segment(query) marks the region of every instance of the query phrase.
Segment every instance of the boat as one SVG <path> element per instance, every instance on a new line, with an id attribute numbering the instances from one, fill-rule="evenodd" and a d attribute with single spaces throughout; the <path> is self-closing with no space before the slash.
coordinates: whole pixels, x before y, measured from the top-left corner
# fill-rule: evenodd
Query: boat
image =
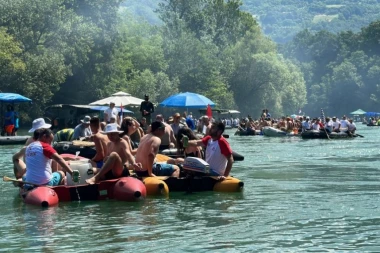
<path id="1" fill-rule="evenodd" d="M 248 136 L 261 135 L 261 131 L 259 130 L 252 131 L 246 130 L 239 128 L 235 133 L 234 135 L 243 136 Z"/>
<path id="2" fill-rule="evenodd" d="M 171 149 L 166 149 L 159 151 L 159 153 L 170 157 L 173 158 L 183 157 L 184 156 L 179 156 L 177 152 L 177 148 L 169 148 Z M 241 155 L 234 151 L 232 151 L 232 153 L 234 161 L 242 161 L 244 160 L 244 156 Z"/>
<path id="3" fill-rule="evenodd" d="M 24 202 L 28 204 L 44 207 L 56 206 L 59 202 L 78 201 L 90 201 L 112 199 L 123 201 L 136 201 L 146 197 L 146 188 L 142 181 L 132 177 L 123 177 L 121 178 L 102 181 L 92 185 L 88 184 L 78 185 L 62 185 L 50 187 L 46 186 L 39 186 L 30 190 L 26 191 L 24 189 L 20 189 L 20 194 Z"/>
<path id="4" fill-rule="evenodd" d="M 0 145 L 20 145 L 25 144 L 28 139 L 31 136 L 0 136 Z"/>
<path id="5" fill-rule="evenodd" d="M 304 139 L 341 139 L 352 138 L 360 136 L 362 137 L 362 135 L 356 134 L 352 134 L 350 135 L 343 131 L 336 133 L 338 132 L 333 132 L 328 134 L 327 132 L 322 130 L 323 131 L 313 130 L 309 130 L 302 133 L 301 136 Z"/>
<path id="6" fill-rule="evenodd" d="M 52 147 L 56 150 L 58 154 L 70 154 L 74 155 L 78 152 L 80 152 L 81 157 L 83 157 L 89 159 L 93 158 L 96 154 L 96 151 L 94 142 L 80 141 L 64 141 L 60 142 L 54 142 Z"/>
<path id="7" fill-rule="evenodd" d="M 297 132 L 291 131 L 293 132 L 286 132 L 276 128 L 268 126 L 267 126 L 262 129 L 263 133 L 264 136 L 273 137 L 287 137 L 300 136 Z"/>
<path id="8" fill-rule="evenodd" d="M 196 192 L 207 191 L 230 192 L 241 192 L 245 184 L 240 180 L 230 176 L 222 181 L 218 180 L 218 177 L 210 176 L 210 171 L 209 164 L 200 158 L 192 157 L 187 157 L 182 167 L 181 173 L 181 177 L 177 178 L 175 177 L 161 176 L 142 179 L 147 188 L 148 194 L 159 195 L 167 195 L 168 191 L 173 192 Z M 163 158 L 161 155 L 161 161 Z"/>

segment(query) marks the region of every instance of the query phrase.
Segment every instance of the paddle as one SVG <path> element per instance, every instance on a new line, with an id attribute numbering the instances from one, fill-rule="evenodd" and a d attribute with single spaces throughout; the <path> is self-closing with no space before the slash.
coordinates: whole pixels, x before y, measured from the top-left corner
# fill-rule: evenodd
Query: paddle
<path id="1" fill-rule="evenodd" d="M 325 133 L 327 136 L 329 140 L 331 140 L 325 128 L 323 128 L 325 132 Z"/>
<path id="2" fill-rule="evenodd" d="M 227 134 L 223 134 L 224 139 L 225 138 L 229 138 L 229 135 Z"/>
<path id="3" fill-rule="evenodd" d="M 360 136 L 358 137 L 364 138 L 364 136 L 359 134 L 355 133 L 355 135 Z"/>
<path id="4" fill-rule="evenodd" d="M 18 179 L 13 179 L 6 176 L 3 176 L 3 181 L 10 182 L 16 182 L 22 184 L 27 184 L 37 186 L 43 186 L 41 185 L 29 182 L 17 180 Z"/>

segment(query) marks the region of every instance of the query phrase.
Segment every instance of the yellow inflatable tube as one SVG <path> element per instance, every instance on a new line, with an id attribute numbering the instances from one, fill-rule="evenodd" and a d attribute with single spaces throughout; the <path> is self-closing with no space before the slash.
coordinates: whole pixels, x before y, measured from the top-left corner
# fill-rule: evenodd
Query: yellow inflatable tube
<path id="1" fill-rule="evenodd" d="M 244 186 L 244 182 L 236 178 L 228 176 L 225 180 L 221 181 L 218 181 L 214 186 L 213 190 L 219 192 L 238 192 L 242 191 Z M 217 179 L 217 177 L 212 177 L 215 179 Z"/>
<path id="2" fill-rule="evenodd" d="M 168 177 L 145 177 L 144 179 L 143 177 L 143 182 L 145 185 L 147 191 L 147 195 L 150 196 L 168 196 L 169 194 L 169 188 L 167 184 L 163 181 Z"/>

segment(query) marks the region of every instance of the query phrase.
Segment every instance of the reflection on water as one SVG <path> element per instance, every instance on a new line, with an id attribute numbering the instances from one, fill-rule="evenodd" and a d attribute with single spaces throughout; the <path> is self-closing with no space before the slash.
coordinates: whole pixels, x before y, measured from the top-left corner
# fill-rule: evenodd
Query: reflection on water
<path id="1" fill-rule="evenodd" d="M 359 133 L 366 137 L 347 140 L 303 140 L 299 138 L 275 138 L 259 136 L 233 136 L 233 129 L 227 133 L 231 136 L 228 140 L 235 151 L 245 156 L 245 161 L 235 163 L 232 171 L 234 176 L 243 180 L 245 184 L 244 192 L 231 194 L 209 192 L 203 193 L 170 193 L 170 198 L 149 198 L 142 202 L 130 203 L 112 201 L 61 203 L 55 208 L 43 209 L 24 205 L 18 196 L 16 190 L 11 184 L 3 182 L 0 198 L 2 217 L 0 235 L 0 249 L 5 251 L 52 252 L 63 251 L 88 252 L 89 250 L 103 252 L 243 252 L 380 252 L 379 236 L 380 222 L 379 210 L 380 196 L 380 164 L 378 166 L 380 130 L 359 126 Z M 10 157 L 19 147 L 1 147 L 0 169 L 3 175 L 12 176 Z"/>

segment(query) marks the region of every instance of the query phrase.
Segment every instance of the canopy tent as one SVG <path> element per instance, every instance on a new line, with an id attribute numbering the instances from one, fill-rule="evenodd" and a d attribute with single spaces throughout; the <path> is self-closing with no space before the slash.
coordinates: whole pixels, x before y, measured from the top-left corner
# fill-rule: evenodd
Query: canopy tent
<path id="1" fill-rule="evenodd" d="M 95 101 L 89 104 L 90 105 L 109 105 L 111 101 L 115 103 L 115 107 L 122 106 L 140 106 L 141 104 L 144 100 L 136 97 L 131 96 L 129 93 L 121 92 L 121 91 L 110 95 L 112 96 L 99 100 Z"/>
<path id="2" fill-rule="evenodd" d="M 13 103 L 31 102 L 32 102 L 32 100 L 28 98 L 18 94 L 14 93 L 0 93 L 0 102 Z"/>
<path id="3" fill-rule="evenodd" d="M 352 115 L 362 115 L 366 114 L 366 112 L 360 109 L 357 110 L 350 113 Z"/>
<path id="4" fill-rule="evenodd" d="M 32 100 L 26 97 L 19 94 L 13 93 L 0 93 L 1 112 L 1 126 L 4 126 L 4 118 L 3 107 L 3 103 L 11 103 L 9 104 L 19 103 L 32 102 Z"/>
<path id="5" fill-rule="evenodd" d="M 173 95 L 169 97 L 160 103 L 159 105 L 163 107 L 170 107 L 191 108 L 197 108 L 201 109 L 205 108 L 205 110 L 209 104 L 211 108 L 212 107 L 215 107 L 215 103 L 211 101 L 211 100 L 204 96 L 196 93 L 184 92 L 186 93 L 181 93 Z"/>

